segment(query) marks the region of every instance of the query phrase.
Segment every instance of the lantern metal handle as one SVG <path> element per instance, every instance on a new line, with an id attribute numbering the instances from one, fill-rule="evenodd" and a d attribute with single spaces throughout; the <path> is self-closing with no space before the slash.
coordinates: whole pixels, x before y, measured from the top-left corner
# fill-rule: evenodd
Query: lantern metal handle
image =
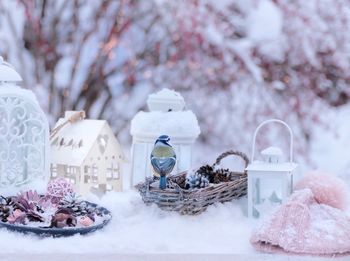
<path id="1" fill-rule="evenodd" d="M 290 154 L 289 158 L 290 162 L 293 162 L 293 133 L 291 129 L 288 124 L 281 120 L 275 119 L 271 119 L 263 122 L 259 125 L 255 131 L 253 139 L 252 151 L 252 155 L 251 159 L 253 163 L 255 155 L 255 150 L 256 138 L 258 133 L 262 127 L 270 123 L 279 123 L 286 127 L 289 132 L 290 136 Z"/>

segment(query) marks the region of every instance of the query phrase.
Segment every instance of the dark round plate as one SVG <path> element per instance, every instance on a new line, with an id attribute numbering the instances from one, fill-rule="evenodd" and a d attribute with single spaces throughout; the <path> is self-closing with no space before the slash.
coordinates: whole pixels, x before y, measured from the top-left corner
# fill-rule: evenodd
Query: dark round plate
<path id="1" fill-rule="evenodd" d="M 102 223 L 95 225 L 87 227 L 81 227 L 77 228 L 73 227 L 61 228 L 36 227 L 32 227 L 24 225 L 8 224 L 10 223 L 0 221 L 0 227 L 4 227 L 9 230 L 23 233 L 27 234 L 28 233 L 36 234 L 44 237 L 47 236 L 59 237 L 66 236 L 71 236 L 77 234 L 87 234 L 93 232 L 102 228 L 109 223 L 112 217 L 111 212 L 105 208 L 93 203 L 85 201 L 89 206 L 96 208 L 103 214 L 104 219 Z"/>

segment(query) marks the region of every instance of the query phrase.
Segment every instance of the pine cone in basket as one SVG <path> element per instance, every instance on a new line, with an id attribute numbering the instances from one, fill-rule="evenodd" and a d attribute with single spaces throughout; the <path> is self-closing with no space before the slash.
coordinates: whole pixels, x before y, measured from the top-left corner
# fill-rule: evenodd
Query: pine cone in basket
<path id="1" fill-rule="evenodd" d="M 209 176 L 204 174 L 201 174 L 197 172 L 193 173 L 189 173 L 186 178 L 185 185 L 185 189 L 204 188 L 208 186 L 209 186 Z"/>
<path id="2" fill-rule="evenodd" d="M 223 182 L 227 182 L 231 181 L 230 173 L 229 169 L 218 169 L 215 171 L 213 183 L 217 184 Z"/>
<path id="3" fill-rule="evenodd" d="M 196 173 L 201 175 L 205 177 L 209 180 L 209 183 L 214 183 L 214 180 L 215 172 L 212 166 L 208 165 L 203 165 L 205 166 L 201 166 L 196 172 Z"/>

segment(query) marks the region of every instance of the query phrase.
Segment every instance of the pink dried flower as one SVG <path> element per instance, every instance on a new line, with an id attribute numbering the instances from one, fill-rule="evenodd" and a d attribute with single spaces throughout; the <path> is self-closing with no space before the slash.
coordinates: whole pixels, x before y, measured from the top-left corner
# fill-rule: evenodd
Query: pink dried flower
<path id="1" fill-rule="evenodd" d="M 22 211 L 32 210 L 36 210 L 38 206 L 40 209 L 45 209 L 51 206 L 51 201 L 49 198 L 41 196 L 37 193 L 37 191 L 30 190 L 25 192 L 20 193 L 17 197 L 18 207 L 20 207 Z"/>
<path id="2" fill-rule="evenodd" d="M 38 202 L 40 200 L 40 196 L 39 195 L 36 191 L 30 190 L 29 191 L 23 192 L 22 192 L 17 196 L 20 197 L 21 197 L 25 199 L 29 202 Z"/>
<path id="3" fill-rule="evenodd" d="M 26 215 L 24 212 L 18 209 L 17 209 L 15 210 L 14 210 L 12 214 L 7 218 L 7 221 L 12 224 L 15 223 L 24 223 Z"/>
<path id="4" fill-rule="evenodd" d="M 91 218 L 87 216 L 84 216 L 79 219 L 79 224 L 80 224 L 85 227 L 86 227 L 90 226 L 94 224 L 94 222 Z"/>

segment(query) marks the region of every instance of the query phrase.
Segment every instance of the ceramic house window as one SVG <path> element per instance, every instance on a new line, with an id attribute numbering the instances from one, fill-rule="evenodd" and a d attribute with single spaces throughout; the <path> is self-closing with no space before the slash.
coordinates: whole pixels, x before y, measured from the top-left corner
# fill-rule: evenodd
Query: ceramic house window
<path id="1" fill-rule="evenodd" d="M 90 183 L 91 179 L 91 175 L 92 169 L 90 166 L 84 166 L 84 183 L 86 184 Z"/>
<path id="2" fill-rule="evenodd" d="M 120 177 L 120 172 L 118 164 L 114 163 L 113 162 L 109 168 L 107 168 L 107 175 L 106 173 L 107 180 L 118 180 Z"/>
<path id="3" fill-rule="evenodd" d="M 98 183 L 98 167 L 95 165 L 92 166 L 91 177 L 92 183 Z"/>
<path id="4" fill-rule="evenodd" d="M 52 164 L 51 167 L 51 172 L 53 177 L 56 177 L 57 175 L 57 165 L 56 164 Z"/>

